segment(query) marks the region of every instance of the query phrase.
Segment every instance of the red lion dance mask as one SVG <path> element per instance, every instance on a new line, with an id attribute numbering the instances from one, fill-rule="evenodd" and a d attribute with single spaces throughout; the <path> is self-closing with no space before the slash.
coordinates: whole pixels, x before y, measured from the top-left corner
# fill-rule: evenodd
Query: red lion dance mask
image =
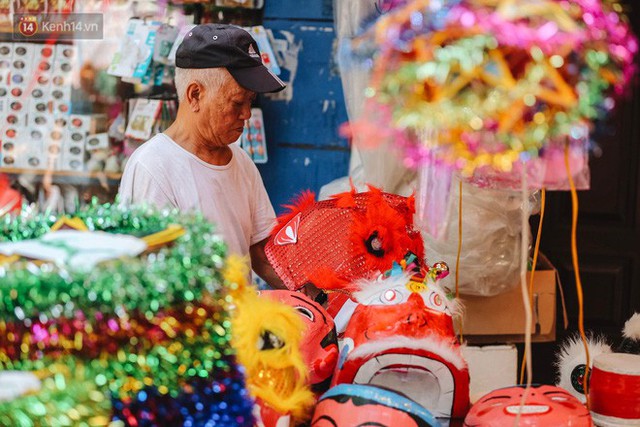
<path id="1" fill-rule="evenodd" d="M 415 210 L 413 197 L 408 198 L 385 193 L 375 187 L 369 187 L 370 191 L 359 193 L 354 190 L 333 196 L 330 200 L 316 202 L 314 193 L 304 192 L 293 205 L 287 206 L 290 212 L 279 217 L 278 222 L 265 248 L 266 255 L 277 273 L 289 290 L 297 290 L 310 283 L 321 289 L 350 292 L 352 284 L 362 278 L 372 278 L 392 267 L 394 261 L 402 259 L 409 252 L 415 254 L 420 261 L 425 257 L 421 234 L 414 228 L 413 217 Z"/>
<path id="2" fill-rule="evenodd" d="M 453 328 L 452 314 L 457 306 L 439 286 L 422 278 L 409 279 L 404 273 L 386 278 L 382 278 L 373 283 L 361 283 L 363 291 L 353 294 L 358 304 L 345 331 L 337 368 L 332 384 L 352 383 L 374 385 L 399 392 L 414 400 L 439 418 L 461 418 L 466 414 L 469 404 L 469 373 Z"/>

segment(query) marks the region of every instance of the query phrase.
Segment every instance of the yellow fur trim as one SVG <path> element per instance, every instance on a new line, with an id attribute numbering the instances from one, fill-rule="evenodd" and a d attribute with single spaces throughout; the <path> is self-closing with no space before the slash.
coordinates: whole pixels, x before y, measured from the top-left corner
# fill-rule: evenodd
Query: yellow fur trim
<path id="1" fill-rule="evenodd" d="M 299 349 L 299 345 L 305 325 L 293 308 L 281 303 L 262 298 L 248 288 L 236 301 L 236 308 L 232 317 L 232 327 L 233 333 L 232 344 L 237 353 L 238 362 L 245 367 L 247 386 L 253 396 L 260 399 L 282 414 L 290 414 L 296 421 L 303 421 L 307 419 L 315 398 L 308 385 L 307 379 L 308 373 Z M 265 341 L 265 334 L 271 334 L 278 338 L 276 348 L 266 349 L 261 348 L 260 344 Z"/>
<path id="2" fill-rule="evenodd" d="M 224 279 L 231 288 L 231 295 L 235 298 L 241 298 L 249 286 L 248 279 L 250 273 L 248 261 L 244 258 L 236 255 L 232 255 L 227 257 L 223 271 L 223 275 Z M 249 292 L 255 293 L 252 288 Z"/>

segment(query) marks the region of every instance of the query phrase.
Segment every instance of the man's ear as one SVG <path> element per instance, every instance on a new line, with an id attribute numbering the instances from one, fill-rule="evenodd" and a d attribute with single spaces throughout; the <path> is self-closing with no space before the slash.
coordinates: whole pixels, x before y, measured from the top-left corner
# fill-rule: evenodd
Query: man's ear
<path id="1" fill-rule="evenodd" d="M 204 93 L 204 87 L 200 83 L 196 81 L 192 81 L 188 86 L 186 90 L 186 102 L 191 108 L 192 112 L 196 112 L 200 111 L 201 103 Z"/>

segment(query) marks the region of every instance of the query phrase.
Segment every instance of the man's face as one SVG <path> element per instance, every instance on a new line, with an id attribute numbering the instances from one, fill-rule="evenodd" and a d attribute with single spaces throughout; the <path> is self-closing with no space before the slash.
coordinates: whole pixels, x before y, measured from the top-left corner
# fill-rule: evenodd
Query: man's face
<path id="1" fill-rule="evenodd" d="M 200 101 L 201 114 L 197 114 L 197 125 L 200 134 L 213 145 L 219 147 L 226 146 L 236 141 L 242 134 L 245 122 L 251 117 L 251 104 L 257 94 L 241 87 L 230 74 L 226 73 L 225 81 L 218 90 L 206 89 Z"/>

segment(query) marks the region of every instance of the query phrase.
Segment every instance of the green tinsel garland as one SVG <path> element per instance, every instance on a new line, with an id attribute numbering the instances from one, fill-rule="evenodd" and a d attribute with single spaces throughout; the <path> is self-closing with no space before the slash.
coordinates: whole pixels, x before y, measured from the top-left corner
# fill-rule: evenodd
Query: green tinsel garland
<path id="1" fill-rule="evenodd" d="M 141 237 L 161 231 L 176 223 L 185 228 L 185 234 L 170 245 L 148 255 L 103 262 L 91 271 L 73 271 L 46 263 L 39 266 L 29 261 L 22 261 L 0 268 L 0 330 L 7 331 L 12 324 L 25 332 L 34 322 L 50 322 L 62 326 L 71 319 L 85 318 L 88 330 L 103 319 L 127 320 L 140 315 L 168 331 L 162 342 L 154 342 L 154 337 L 134 336 L 115 353 L 102 352 L 95 358 L 84 358 L 86 342 L 64 354 L 53 355 L 26 350 L 18 357 L 9 357 L 4 348 L 0 348 L 0 369 L 34 371 L 46 378 L 40 393 L 0 404 L 0 422 L 23 426 L 91 424 L 88 413 L 92 411 L 93 421 L 103 421 L 110 405 L 107 391 L 116 398 L 127 399 L 146 386 L 175 397 L 193 380 L 214 380 L 228 375 L 236 369 L 230 342 L 230 324 L 226 309 L 231 300 L 221 274 L 227 248 L 211 226 L 201 215 L 185 215 L 143 207 L 127 207 L 119 205 L 100 205 L 95 202 L 72 216 L 82 219 L 90 230 L 132 235 Z M 17 218 L 4 218 L 0 223 L 0 242 L 34 239 L 44 235 L 58 219 L 53 215 L 26 213 Z M 67 377 L 51 370 L 67 367 Z M 83 379 L 78 377 L 77 368 L 82 366 Z M 23 336 L 14 338 L 19 345 Z M 42 417 L 43 407 L 47 415 Z"/>

